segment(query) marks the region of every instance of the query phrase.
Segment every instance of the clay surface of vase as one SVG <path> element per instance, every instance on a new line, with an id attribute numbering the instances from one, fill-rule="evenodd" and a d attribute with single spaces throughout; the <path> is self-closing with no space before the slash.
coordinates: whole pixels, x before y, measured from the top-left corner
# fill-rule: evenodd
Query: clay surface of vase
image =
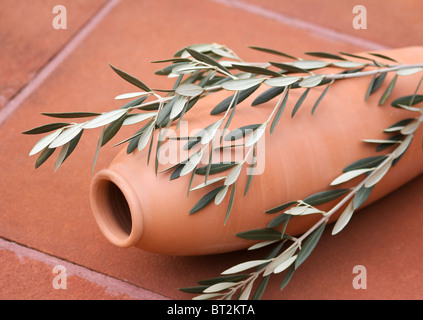
<path id="1" fill-rule="evenodd" d="M 107 169 L 99 171 L 93 179 L 91 189 L 91 201 L 93 213 L 100 230 L 111 243 L 123 247 L 134 246 L 147 251 L 175 255 L 197 255 L 227 252 L 246 248 L 254 243 L 235 237 L 235 233 L 265 227 L 275 216 L 264 211 L 289 201 L 302 199 L 318 192 L 332 189 L 329 185 L 331 181 L 341 174 L 344 167 L 359 159 L 384 154 L 388 151 L 375 152 L 375 146 L 363 142 L 362 139 L 384 139 L 388 137 L 382 130 L 398 121 L 416 115 L 389 105 L 394 98 L 413 94 L 421 74 L 399 77 L 391 98 L 382 106 L 378 106 L 378 100 L 394 75 L 388 74 L 383 86 L 365 102 L 364 97 L 371 78 L 367 77 L 338 81 L 331 85 L 327 94 L 314 115 L 309 111 L 326 86 L 311 89 L 301 109 L 291 119 L 291 110 L 304 89 L 291 90 L 286 109 L 273 133 L 265 132 L 262 153 L 258 158 L 262 172 L 254 176 L 248 194 L 243 196 L 247 177 L 244 167 L 237 181 L 234 205 L 228 221 L 224 223 L 230 191 L 220 205 L 212 204 L 190 216 L 189 211 L 206 193 L 217 187 L 219 183 L 192 192 L 186 197 L 191 174 L 169 181 L 170 172 L 155 174 L 154 158 L 147 167 L 147 149 L 127 155 L 124 147 Z M 411 145 L 404 156 L 376 186 L 366 204 L 381 198 L 423 172 L 422 133 L 418 130 Z M 259 106 L 252 107 L 251 102 L 258 93 L 238 105 L 230 129 L 235 129 L 245 125 L 265 122 L 275 105 L 278 98 Z M 189 123 L 189 132 L 203 128 L 219 119 L 222 115 L 211 116 L 210 111 L 229 94 L 224 96 L 220 93 L 202 99 L 183 119 Z M 421 63 L 423 59 L 423 47 L 411 47 L 384 52 L 405 64 Z M 302 233 L 315 223 L 320 216 L 313 215 L 291 218 L 287 232 L 293 235 Z M 199 185 L 205 176 L 196 176 L 191 186 Z M 339 187 L 352 187 L 358 180 L 353 180 Z M 174 165 L 161 163 L 159 171 Z M 228 171 L 208 177 L 210 179 L 227 174 Z M 177 143 L 174 139 L 168 146 L 169 150 Z M 336 219 L 342 211 L 332 217 L 331 222 Z M 331 204 L 321 207 L 326 210 Z M 164 152 L 163 157 L 170 156 Z"/>

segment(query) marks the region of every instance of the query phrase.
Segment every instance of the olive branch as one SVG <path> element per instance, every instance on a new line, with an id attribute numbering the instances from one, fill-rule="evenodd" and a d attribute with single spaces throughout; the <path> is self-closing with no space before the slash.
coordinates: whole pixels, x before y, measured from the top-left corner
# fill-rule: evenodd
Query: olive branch
<path id="1" fill-rule="evenodd" d="M 188 158 L 160 172 L 171 172 L 170 181 L 185 175 L 191 175 L 187 193 L 212 185 L 219 185 L 200 199 L 188 213 L 193 214 L 213 203 L 219 205 L 231 191 L 225 218 L 225 224 L 229 217 L 234 203 L 236 183 L 243 167 L 249 162 L 250 166 L 244 192 L 245 197 L 251 185 L 257 160 L 257 145 L 267 129 L 273 133 L 283 112 L 286 108 L 290 91 L 297 89 L 304 90 L 292 108 L 291 117 L 295 116 L 313 88 L 326 86 L 311 108 L 313 115 L 335 81 L 361 77 L 372 77 L 364 97 L 366 101 L 383 83 L 388 73 L 395 74 L 388 86 L 381 96 L 378 104 L 383 105 L 392 93 L 399 77 L 413 74 L 423 70 L 423 63 L 409 65 L 403 64 L 390 57 L 376 53 L 370 53 L 366 56 L 344 53 L 306 52 L 313 60 L 304 59 L 271 49 L 259 47 L 250 48 L 280 57 L 291 61 L 248 62 L 241 60 L 231 49 L 219 44 L 199 44 L 183 48 L 168 59 L 151 62 L 169 64 L 155 73 L 175 79 L 172 89 L 153 89 L 137 78 L 111 65 L 114 72 L 122 78 L 142 91 L 126 93 L 115 96 L 116 100 L 131 100 L 118 109 L 101 113 L 85 112 L 43 113 L 46 117 L 87 120 L 82 122 L 54 122 L 28 130 L 24 134 L 48 134 L 39 140 L 30 151 L 30 156 L 40 153 L 35 162 L 36 169 L 42 165 L 56 150 L 60 149 L 55 164 L 56 171 L 77 147 L 84 130 L 102 128 L 95 153 L 92 169 L 93 173 L 99 150 L 114 137 L 123 126 L 136 125 L 140 127 L 133 135 L 114 145 L 127 144 L 127 153 L 148 149 L 147 163 L 153 153 L 153 142 L 156 141 L 154 168 L 158 175 L 160 150 L 167 140 L 186 140 L 185 149 L 190 151 Z M 352 189 L 338 189 L 326 191 L 267 210 L 269 214 L 283 212 L 270 222 L 267 228 L 243 232 L 236 236 L 246 239 L 263 241 L 253 245 L 250 250 L 273 246 L 272 252 L 262 260 L 248 261 L 224 271 L 222 277 L 200 281 L 200 286 L 180 289 L 187 292 L 200 293 L 197 299 L 231 299 L 237 294 L 239 299 L 246 299 L 250 297 L 255 281 L 261 276 L 260 284 L 252 297 L 256 299 L 261 297 L 271 274 L 287 271 L 281 287 L 285 287 L 295 270 L 309 255 L 318 241 L 330 217 L 346 205 L 344 210 L 334 227 L 333 234 L 341 231 L 353 214 L 367 199 L 373 187 L 402 156 L 413 139 L 413 134 L 423 119 L 423 115 L 406 119 L 384 130 L 384 133 L 399 133 L 385 140 L 368 139 L 363 141 L 378 144 L 377 150 L 397 145 L 394 151 L 386 155 L 362 159 L 344 168 L 343 173 L 331 185 L 338 185 L 362 175 L 366 175 L 362 182 Z M 167 137 L 167 132 L 172 125 L 179 127 L 185 115 L 193 110 L 200 99 L 220 91 L 234 93 L 223 100 L 210 111 L 210 115 L 221 118 L 211 123 L 194 136 L 184 137 Z M 251 106 L 258 106 L 278 97 L 278 101 L 264 123 L 246 124 L 225 135 L 239 105 L 263 85 L 270 87 L 256 97 Z M 321 214 L 322 218 L 311 228 L 298 238 L 288 235 L 285 231 L 291 216 Z M 412 95 L 396 99 L 391 106 L 422 114 L 422 109 L 414 106 L 423 100 L 423 96 L 417 94 L 423 77 Z M 213 150 L 245 148 L 245 156 L 241 162 L 213 162 Z M 326 213 L 315 206 L 343 197 L 341 201 Z M 204 182 L 192 187 L 195 175 L 201 176 Z M 207 151 L 210 151 L 207 165 L 199 166 Z M 257 266 L 257 271 L 247 274 L 237 274 Z M 229 174 L 212 179 L 208 176 L 223 172 Z M 224 147 L 223 141 L 236 142 Z M 283 226 L 282 231 L 274 229 Z"/>

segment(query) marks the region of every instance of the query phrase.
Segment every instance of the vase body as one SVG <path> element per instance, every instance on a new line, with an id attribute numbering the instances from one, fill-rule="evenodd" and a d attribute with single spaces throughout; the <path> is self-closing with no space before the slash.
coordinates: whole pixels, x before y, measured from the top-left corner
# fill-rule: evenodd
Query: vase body
<path id="1" fill-rule="evenodd" d="M 359 78 L 337 81 L 332 85 L 315 113 L 311 116 L 311 109 L 326 86 L 312 88 L 299 111 L 291 119 L 291 111 L 304 89 L 291 90 L 286 108 L 274 132 L 270 135 L 268 127 L 262 138 L 262 146 L 258 148 L 257 169 L 246 197 L 244 191 L 247 178 L 246 171 L 249 166 L 244 166 L 237 181 L 233 207 L 226 225 L 225 217 L 231 189 L 220 205 L 212 203 L 194 214 L 188 214 L 194 205 L 208 192 L 221 185 L 224 181 L 187 193 L 191 173 L 169 182 L 170 172 L 154 174 L 154 144 L 151 162 L 147 165 L 147 149 L 126 154 L 126 147 L 119 153 L 107 169 L 99 171 L 94 177 L 91 188 L 91 201 L 93 213 L 101 231 L 109 241 L 118 246 L 127 247 L 134 246 L 147 251 L 175 255 L 197 255 L 227 252 L 246 248 L 254 243 L 235 237 L 236 233 L 265 227 L 275 216 L 264 211 L 290 201 L 302 199 L 321 191 L 330 190 L 329 183 L 342 173 L 342 169 L 351 163 L 362 158 L 383 154 L 388 151 L 375 152 L 375 145 L 364 143 L 361 139 L 385 139 L 389 136 L 381 131 L 398 121 L 417 115 L 390 106 L 392 99 L 413 94 L 421 74 L 399 77 L 390 99 L 382 106 L 378 106 L 378 102 L 393 75 L 389 73 L 382 87 L 365 102 L 364 97 L 370 81 L 370 77 Z M 423 172 L 423 157 L 421 148 L 422 134 L 418 129 L 411 145 L 404 156 L 375 187 L 366 205 L 371 203 L 399 187 Z M 256 94 L 238 105 L 229 129 L 234 129 L 249 124 L 264 123 L 277 102 L 276 98 L 262 105 L 252 107 L 251 102 Z M 188 133 L 201 129 L 220 119 L 223 114 L 211 116 L 209 111 L 225 97 L 218 93 L 202 99 L 183 118 L 189 125 Z M 423 59 L 423 48 L 412 47 L 383 52 L 405 64 L 420 63 Z M 291 218 L 287 232 L 293 235 L 303 233 L 319 219 L 318 215 Z M 162 157 L 166 158 L 178 142 L 170 140 Z M 192 183 L 192 187 L 204 182 L 204 176 L 196 175 Z M 160 161 L 159 172 L 174 165 L 165 161 Z M 209 176 L 209 180 L 230 173 L 226 172 Z M 349 187 L 359 180 L 354 180 L 338 187 Z M 331 221 L 337 220 L 338 214 L 332 217 Z M 321 208 L 330 208 L 328 204 Z"/>

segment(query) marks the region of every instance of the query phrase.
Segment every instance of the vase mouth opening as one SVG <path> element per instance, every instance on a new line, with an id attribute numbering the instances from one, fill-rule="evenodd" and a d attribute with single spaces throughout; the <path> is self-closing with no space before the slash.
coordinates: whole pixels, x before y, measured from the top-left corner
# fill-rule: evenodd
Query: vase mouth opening
<path id="1" fill-rule="evenodd" d="M 94 217 L 101 231 L 108 240 L 114 244 L 121 247 L 129 247 L 135 245 L 141 237 L 142 231 L 142 213 L 136 196 L 132 189 L 125 179 L 113 171 L 106 169 L 96 174 L 91 185 L 91 205 Z"/>

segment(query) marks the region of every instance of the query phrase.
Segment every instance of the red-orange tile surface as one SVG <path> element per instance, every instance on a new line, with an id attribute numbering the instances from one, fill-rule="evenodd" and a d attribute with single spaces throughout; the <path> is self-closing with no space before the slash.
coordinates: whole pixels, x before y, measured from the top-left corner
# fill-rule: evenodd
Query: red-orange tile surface
<path id="1" fill-rule="evenodd" d="M 106 241 L 98 229 L 91 214 L 89 199 L 89 187 L 91 179 L 91 166 L 100 130 L 84 133 L 80 143 L 69 159 L 54 173 L 54 159 L 49 159 L 40 169 L 34 170 L 35 159 L 26 156 L 39 137 L 23 136 L 20 132 L 52 120 L 41 117 L 39 112 L 83 111 L 107 111 L 121 105 L 112 99 L 121 93 L 135 90 L 109 69 L 110 63 L 138 77 L 154 88 L 169 87 L 169 80 L 151 74 L 159 68 L 148 61 L 167 58 L 180 48 L 191 43 L 216 42 L 226 44 L 247 60 L 257 61 L 271 58 L 264 54 L 248 49 L 248 45 L 271 47 L 294 54 L 300 54 L 305 51 L 358 51 L 362 48 L 347 44 L 334 42 L 253 13 L 231 8 L 213 1 L 164 0 L 156 1 L 125 0 L 120 2 L 100 24 L 25 102 L 0 126 L 2 141 L 2 154 L 0 158 L 0 191 L 2 198 L 0 205 L 0 236 L 49 254 L 171 298 L 188 299 L 192 296 L 179 292 L 176 288 L 195 285 L 197 280 L 215 276 L 228 267 L 245 259 L 244 252 L 198 257 L 175 257 L 148 253 L 134 248 L 124 249 L 115 247 Z M 418 178 L 383 201 L 375 204 L 356 215 L 345 231 L 333 238 L 326 233 L 312 256 L 298 271 L 286 291 L 279 292 L 279 280 L 270 283 L 264 298 L 271 299 L 364 299 L 423 298 L 420 286 L 421 258 L 417 253 L 422 244 L 419 237 L 423 218 L 418 214 L 423 178 Z M 136 128 L 126 129 L 101 150 L 96 170 L 107 166 L 119 148 L 111 148 L 112 144 L 132 133 Z M 352 268 L 358 264 L 366 266 L 368 271 L 368 289 L 356 291 L 352 286 Z M 16 288 L 11 284 L 1 288 L 1 295 L 15 292 Z M 51 293 L 45 293 L 44 298 L 51 298 Z M 9 258 L 6 253 L 0 260 Z M 32 280 L 35 286 L 37 281 L 35 276 Z M 40 282 L 48 279 L 40 276 Z"/>
<path id="2" fill-rule="evenodd" d="M 27 0 L 16 1 L 10 0 L 2 0 L 0 6 L 0 108 L 4 106 L 24 85 L 28 83 L 41 68 L 57 53 L 102 6 L 107 0 L 80 1 L 69 1 L 39 0 L 35 1 Z M 60 14 L 59 12 L 53 13 L 53 8 L 59 4 L 65 6 L 67 17 L 66 29 L 55 29 L 52 24 L 54 18 Z"/>
<path id="3" fill-rule="evenodd" d="M 386 1 L 382 0 L 365 0 L 361 1 L 349 0 L 340 1 L 336 0 L 318 0 L 320 1 L 308 0 L 289 1 L 281 0 L 221 0 L 228 3 L 237 2 L 241 6 L 244 4 L 251 4 L 264 9 L 309 22 L 347 34 L 351 35 L 390 47 L 398 47 L 416 45 L 420 45 L 422 40 L 421 31 L 423 27 L 423 22 L 421 18 L 421 13 L 423 9 L 423 2 L 416 0 L 406 0 L 402 1 L 390 0 Z M 353 25 L 353 20 L 363 12 L 362 8 L 357 8 L 357 11 L 353 12 L 353 8 L 358 5 L 364 6 L 366 15 L 367 29 L 356 29 Z M 363 22 L 356 20 L 360 25 Z"/>
<path id="4" fill-rule="evenodd" d="M 15 300 L 30 299 L 30 300 L 47 299 L 52 300 L 57 299 L 62 300 L 66 299 L 77 300 L 82 299 L 111 300 L 134 299 L 124 294 L 114 294 L 106 291 L 107 289 L 75 275 L 66 276 L 66 280 L 63 280 L 67 270 L 58 268 L 53 272 L 54 267 L 41 262 L 24 257 L 20 257 L 12 252 L 4 250 L 0 250 L 0 259 L 2 262 L 2 267 L 0 270 L 0 299 L 5 300 Z"/>

